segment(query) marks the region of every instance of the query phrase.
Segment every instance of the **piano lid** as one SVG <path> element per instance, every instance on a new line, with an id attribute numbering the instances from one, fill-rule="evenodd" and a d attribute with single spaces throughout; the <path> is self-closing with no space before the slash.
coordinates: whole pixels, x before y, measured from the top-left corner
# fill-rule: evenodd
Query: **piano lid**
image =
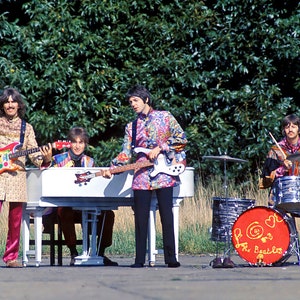
<path id="1" fill-rule="evenodd" d="M 27 169 L 27 188 L 29 201 L 37 200 L 41 197 L 98 197 L 102 198 L 117 197 L 123 198 L 132 197 L 133 195 L 131 187 L 133 176 L 133 171 L 127 171 L 117 175 L 114 175 L 111 179 L 107 179 L 100 176 L 92 178 L 90 181 L 85 184 L 75 184 L 76 174 L 81 174 L 87 172 L 95 173 L 103 168 L 50 168 L 45 170 L 33 169 Z M 177 187 L 174 188 L 174 197 L 194 197 L 194 168 L 187 168 L 180 176 L 181 184 Z"/>

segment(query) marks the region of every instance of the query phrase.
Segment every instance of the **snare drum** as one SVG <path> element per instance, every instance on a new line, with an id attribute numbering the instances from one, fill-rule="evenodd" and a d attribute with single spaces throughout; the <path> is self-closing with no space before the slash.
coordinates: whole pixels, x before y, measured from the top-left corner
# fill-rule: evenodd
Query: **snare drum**
<path id="1" fill-rule="evenodd" d="M 213 207 L 212 228 L 211 239 L 214 241 L 224 242 L 230 240 L 231 234 L 231 230 L 232 226 L 237 218 L 241 213 L 249 208 L 254 206 L 255 200 L 249 199 L 231 198 L 213 197 Z"/>
<path id="2" fill-rule="evenodd" d="M 276 179 L 274 183 L 273 193 L 275 198 L 275 206 L 279 208 L 281 208 L 287 211 L 288 212 L 300 212 L 300 177 L 298 176 L 284 176 L 286 177 L 281 177 Z"/>
<path id="3" fill-rule="evenodd" d="M 235 249 L 239 256 L 252 265 L 262 266 L 285 262 L 292 254 L 293 245 L 296 241 L 297 231 L 294 222 L 292 218 L 272 208 L 256 206 L 242 213 L 235 222 L 232 228 L 232 242 Z"/>

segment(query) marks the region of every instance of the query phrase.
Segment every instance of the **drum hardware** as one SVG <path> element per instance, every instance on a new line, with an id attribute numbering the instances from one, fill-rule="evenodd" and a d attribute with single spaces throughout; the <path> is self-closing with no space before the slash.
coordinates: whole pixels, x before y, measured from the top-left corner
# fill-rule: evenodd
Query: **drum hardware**
<path id="1" fill-rule="evenodd" d="M 298 265 L 300 265 L 299 244 L 298 234 L 296 229 L 295 218 L 289 216 L 283 212 L 269 207 L 257 206 L 244 211 L 235 222 L 232 228 L 232 241 L 233 245 L 240 257 L 246 261 L 251 265 L 258 266 L 274 266 L 283 264 L 294 253 L 296 253 L 298 260 Z"/>
<path id="2" fill-rule="evenodd" d="M 227 155 L 222 155 L 220 156 L 203 156 L 202 159 L 219 160 L 226 162 L 226 161 L 233 162 L 240 162 L 242 163 L 247 162 L 249 161 L 237 158 L 234 158 Z"/>
<path id="3" fill-rule="evenodd" d="M 296 161 L 300 162 L 300 153 L 295 153 L 290 155 L 286 158 L 291 161 Z"/>
<path id="4" fill-rule="evenodd" d="M 219 229 L 218 234 L 220 236 L 222 230 L 225 234 L 225 245 L 228 247 L 224 249 L 224 256 L 228 258 L 231 263 L 230 257 L 231 253 L 231 244 L 230 233 L 231 227 L 229 221 L 228 215 L 229 213 L 228 200 L 228 196 L 227 175 L 227 161 L 232 162 L 243 163 L 248 161 L 246 160 L 231 157 L 226 154 L 225 155 L 217 156 L 203 156 L 202 159 L 214 160 L 223 161 L 224 175 L 224 183 L 223 185 L 225 193 L 226 219 L 226 224 L 223 229 Z M 218 255 L 219 253 L 218 242 L 217 240 L 216 259 L 217 260 L 219 259 Z"/>
<path id="5" fill-rule="evenodd" d="M 214 160 L 223 161 L 224 173 L 224 185 L 223 185 L 225 192 L 225 198 L 229 197 L 228 196 L 227 176 L 227 161 L 232 162 L 237 162 L 242 163 L 247 162 L 249 161 L 237 158 L 234 158 L 229 156 L 225 154 L 226 155 L 216 156 L 203 156 L 202 158 L 203 160 L 207 159 L 210 160 Z"/>

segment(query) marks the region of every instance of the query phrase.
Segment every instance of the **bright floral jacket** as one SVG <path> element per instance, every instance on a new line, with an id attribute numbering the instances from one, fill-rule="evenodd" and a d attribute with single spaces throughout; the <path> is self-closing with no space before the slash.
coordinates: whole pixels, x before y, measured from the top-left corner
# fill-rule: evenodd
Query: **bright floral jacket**
<path id="1" fill-rule="evenodd" d="M 186 135 L 177 121 L 171 113 L 166 111 L 151 110 L 148 115 L 140 114 L 137 119 L 136 128 L 136 138 L 135 147 L 141 147 L 149 149 L 152 149 L 158 146 L 162 149 L 162 153 L 165 154 L 166 159 L 172 159 L 174 156 L 177 162 L 185 160 L 186 156 L 184 150 L 183 150 L 187 143 Z M 142 168 L 135 172 L 132 185 L 132 190 L 152 190 L 162 188 L 175 186 L 179 184 L 179 177 L 160 173 L 153 178 L 149 175 L 153 169 L 151 166 L 146 168 Z M 112 162 L 112 167 L 127 164 L 131 162 L 135 156 L 132 147 L 132 132 L 133 122 L 131 122 L 126 125 L 124 138 L 121 152 L 119 154 Z M 147 160 L 146 154 L 139 152 L 141 153 L 136 154 L 136 162 L 141 162 Z"/>
<path id="2" fill-rule="evenodd" d="M 53 156 L 52 163 L 52 167 L 73 167 L 74 165 L 74 163 L 69 153 L 69 151 L 59 154 Z M 83 155 L 81 159 L 81 167 L 93 167 L 95 166 L 94 159 L 86 155 Z"/>

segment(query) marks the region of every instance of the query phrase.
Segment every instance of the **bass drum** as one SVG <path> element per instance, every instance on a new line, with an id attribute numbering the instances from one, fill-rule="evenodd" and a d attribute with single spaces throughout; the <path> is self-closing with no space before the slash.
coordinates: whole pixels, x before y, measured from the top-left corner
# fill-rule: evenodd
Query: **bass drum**
<path id="1" fill-rule="evenodd" d="M 296 243 L 297 231 L 295 227 L 294 220 L 290 217 L 276 210 L 267 207 L 257 206 L 242 213 L 235 222 L 232 228 L 232 242 L 235 249 L 239 256 L 252 265 L 262 266 L 280 264 L 286 261 L 291 256 L 294 243 Z"/>

